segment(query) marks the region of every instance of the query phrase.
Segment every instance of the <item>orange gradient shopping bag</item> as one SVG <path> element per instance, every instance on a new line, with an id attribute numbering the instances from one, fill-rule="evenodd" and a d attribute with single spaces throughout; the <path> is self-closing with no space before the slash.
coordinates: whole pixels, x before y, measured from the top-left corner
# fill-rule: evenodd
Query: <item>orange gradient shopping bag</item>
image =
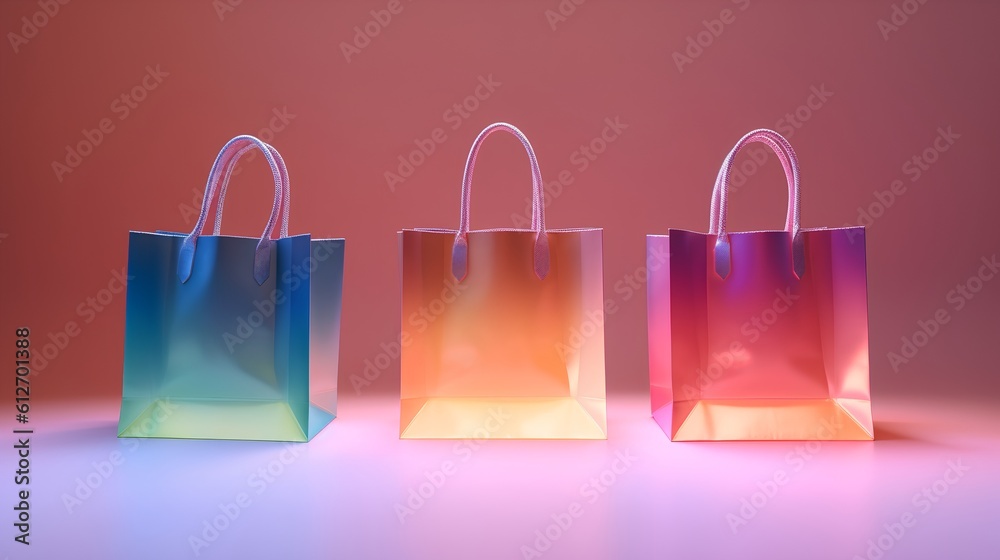
<path id="1" fill-rule="evenodd" d="M 497 123 L 485 128 L 475 141 L 467 159 L 462 185 L 460 225 L 458 229 L 407 229 L 400 232 L 402 297 L 401 414 L 401 438 L 519 438 L 606 439 L 606 414 L 603 315 L 602 229 L 545 229 L 543 183 L 533 149 L 525 136 L 511 124 Z M 530 158 L 533 194 L 532 228 L 470 230 L 469 215 L 472 174 L 479 150 L 486 137 L 499 130 L 514 134 L 522 143 Z"/>
<path id="2" fill-rule="evenodd" d="M 797 157 L 786 139 L 774 132 L 760 128 L 743 137 L 725 159 L 713 192 L 709 234 L 671 229 L 668 235 L 647 236 L 648 255 L 668 254 L 668 266 L 651 266 L 647 288 L 649 353 L 653 418 L 673 440 L 868 440 L 873 438 L 869 370 L 865 232 L 864 227 L 804 229 L 799 226 L 799 174 Z M 785 230 L 734 232 L 727 229 L 729 177 L 736 154 L 751 142 L 762 142 L 774 150 L 783 165 L 790 193 Z"/>

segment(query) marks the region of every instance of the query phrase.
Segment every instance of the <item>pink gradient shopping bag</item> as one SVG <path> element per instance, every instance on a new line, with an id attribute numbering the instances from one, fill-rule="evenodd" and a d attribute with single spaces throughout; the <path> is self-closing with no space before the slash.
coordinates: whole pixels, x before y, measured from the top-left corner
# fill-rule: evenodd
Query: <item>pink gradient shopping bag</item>
<path id="1" fill-rule="evenodd" d="M 745 134 L 725 159 L 714 186 L 709 234 L 673 229 L 666 235 L 647 235 L 647 255 L 668 254 L 667 266 L 649 266 L 648 299 L 648 333 L 652 410 L 654 419 L 672 440 L 873 440 L 869 371 L 865 232 L 863 227 L 806 229 L 799 228 L 799 169 L 796 155 L 788 141 L 776 132 L 762 129 Z M 728 189 L 734 158 L 745 146 L 758 141 L 772 148 L 783 165 L 789 188 L 789 203 L 784 231 L 731 232 L 727 229 Z"/>

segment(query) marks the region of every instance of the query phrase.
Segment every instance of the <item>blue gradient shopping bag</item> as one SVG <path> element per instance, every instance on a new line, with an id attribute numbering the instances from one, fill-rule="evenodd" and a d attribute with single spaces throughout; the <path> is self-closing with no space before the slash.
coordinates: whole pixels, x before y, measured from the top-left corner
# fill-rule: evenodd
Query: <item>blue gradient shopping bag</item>
<path id="1" fill-rule="evenodd" d="M 287 236 L 290 196 L 288 174 L 281 156 L 272 147 L 251 136 L 238 136 L 224 146 L 212 168 L 198 220 L 191 234 L 130 232 L 122 404 L 119 425 L 119 437 L 144 437 L 308 441 L 335 417 L 344 250 L 344 239 L 314 240 L 308 235 Z M 219 235 L 223 204 L 230 174 L 240 155 L 259 148 L 271 168 L 275 185 L 273 208 L 260 238 Z M 219 199 L 213 235 L 200 235 L 217 192 Z M 270 239 L 280 217 L 279 238 Z"/>

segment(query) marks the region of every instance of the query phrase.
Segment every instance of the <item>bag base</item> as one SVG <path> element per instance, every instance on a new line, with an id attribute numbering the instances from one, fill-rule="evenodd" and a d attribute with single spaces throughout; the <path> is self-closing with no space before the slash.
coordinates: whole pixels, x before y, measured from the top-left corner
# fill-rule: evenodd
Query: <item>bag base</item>
<path id="1" fill-rule="evenodd" d="M 873 428 L 870 401 L 838 398 L 834 399 L 708 399 L 689 401 L 675 401 L 662 407 L 653 414 L 654 419 L 672 441 L 798 440 L 873 440 Z"/>
<path id="2" fill-rule="evenodd" d="M 119 427 L 118 437 L 196 439 L 306 442 L 334 419 L 334 415 L 313 405 L 309 405 L 308 434 L 300 425 L 288 403 L 284 401 L 268 401 L 160 398 L 152 401 L 136 399 L 123 399 Z"/>
<path id="3" fill-rule="evenodd" d="M 400 437 L 404 439 L 606 439 L 606 399 L 567 397 L 439 397 L 402 399 Z"/>

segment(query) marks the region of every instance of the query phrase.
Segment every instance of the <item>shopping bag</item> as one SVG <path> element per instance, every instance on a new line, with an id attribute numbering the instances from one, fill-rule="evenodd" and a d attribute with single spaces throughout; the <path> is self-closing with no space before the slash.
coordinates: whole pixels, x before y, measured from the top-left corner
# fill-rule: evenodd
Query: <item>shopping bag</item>
<path id="1" fill-rule="evenodd" d="M 284 161 L 273 147 L 250 136 L 238 136 L 225 145 L 212 167 L 197 223 L 189 234 L 166 232 L 130 232 L 122 399 L 119 437 L 144 437 L 308 441 L 335 417 L 344 249 L 344 239 L 311 239 L 310 235 L 288 236 L 290 186 Z M 270 165 L 275 185 L 273 207 L 261 237 L 221 236 L 222 202 L 232 169 L 241 155 L 256 148 Z M 201 235 L 216 193 L 219 197 L 213 235 Z M 279 239 L 270 239 L 280 217 Z"/>
<path id="2" fill-rule="evenodd" d="M 789 142 L 776 132 L 762 129 L 745 134 L 725 159 L 713 192 L 709 234 L 670 229 L 668 235 L 647 236 L 647 255 L 669 255 L 664 262 L 650 262 L 647 288 L 649 361 L 653 418 L 673 440 L 873 440 L 869 371 L 865 231 L 863 227 L 803 229 L 799 226 L 799 171 L 797 157 Z M 779 155 L 790 190 L 784 231 L 731 232 L 727 228 L 729 180 L 735 156 L 751 142 L 762 142 Z"/>
<path id="3" fill-rule="evenodd" d="M 602 229 L 546 229 L 544 189 L 536 157 L 529 141 L 516 127 L 498 122 L 481 131 L 470 150 L 463 178 L 459 229 L 405 229 L 399 233 L 401 260 L 401 411 L 400 434 L 402 438 L 527 438 L 606 439 L 602 242 Z M 511 132 L 520 140 L 529 156 L 533 187 L 531 229 L 470 230 L 469 217 L 472 173 L 483 139 L 497 131 Z"/>

